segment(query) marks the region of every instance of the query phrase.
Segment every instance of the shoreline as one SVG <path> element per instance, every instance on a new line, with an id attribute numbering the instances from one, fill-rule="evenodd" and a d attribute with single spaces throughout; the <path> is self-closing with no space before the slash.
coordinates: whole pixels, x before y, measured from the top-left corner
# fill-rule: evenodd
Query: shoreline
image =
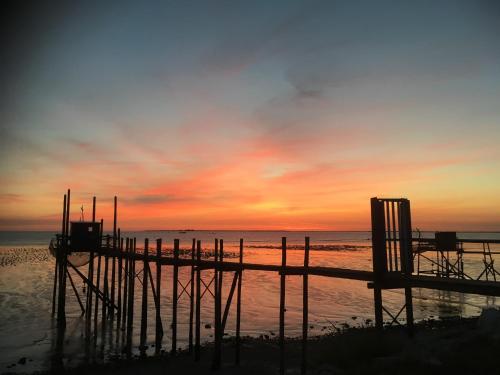
<path id="1" fill-rule="evenodd" d="M 387 327 L 382 334 L 371 327 L 344 329 L 338 333 L 312 337 L 308 339 L 308 374 L 315 374 L 439 374 L 451 372 L 455 374 L 490 373 L 497 371 L 497 356 L 500 349 L 500 330 L 498 311 L 494 318 L 484 319 L 483 316 L 471 318 L 451 318 L 440 320 L 425 320 L 415 324 L 415 334 L 413 338 L 409 337 L 405 327 Z M 63 373 L 68 374 L 133 374 L 146 371 L 149 375 L 169 373 L 186 375 L 197 374 L 279 374 L 279 343 L 277 337 L 265 338 L 241 337 L 241 363 L 237 367 L 234 362 L 234 336 L 223 340 L 223 353 L 221 370 L 211 370 L 212 343 L 204 344 L 201 349 L 201 359 L 198 363 L 187 350 L 180 350 L 175 357 L 167 354 L 142 358 L 136 356 L 130 359 L 116 359 L 109 362 L 80 365 L 66 370 L 38 372 L 33 374 Z M 286 374 L 300 374 L 302 343 L 301 338 L 287 338 L 285 346 L 286 354 Z"/>

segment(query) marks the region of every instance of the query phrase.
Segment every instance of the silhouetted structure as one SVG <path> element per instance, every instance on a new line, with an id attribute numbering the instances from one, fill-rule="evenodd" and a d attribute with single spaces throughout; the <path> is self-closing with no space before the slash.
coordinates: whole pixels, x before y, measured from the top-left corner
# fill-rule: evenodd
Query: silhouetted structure
<path id="1" fill-rule="evenodd" d="M 123 330 L 125 337 L 124 351 L 130 356 L 132 352 L 132 335 L 134 327 L 134 296 L 136 279 L 142 283 L 139 350 L 143 356 L 147 346 L 148 292 L 151 287 L 155 312 L 155 353 L 160 354 L 164 328 L 161 313 L 161 267 L 172 267 L 172 338 L 171 355 L 177 353 L 177 328 L 178 300 L 185 294 L 189 299 L 189 352 L 194 354 L 195 361 L 200 359 L 200 312 L 202 297 L 208 292 L 214 299 L 214 346 L 213 369 L 221 366 L 222 340 L 233 298 L 236 293 L 236 336 L 235 364 L 240 362 L 241 290 L 244 271 L 259 271 L 278 272 L 280 276 L 279 339 L 280 351 L 280 373 L 284 374 L 286 365 L 285 350 L 286 275 L 303 276 L 303 344 L 301 373 L 307 372 L 308 293 L 308 275 L 368 281 L 368 287 L 374 290 L 375 324 L 379 330 L 384 327 L 384 312 L 390 319 L 387 324 L 402 324 L 397 320 L 404 309 L 408 330 L 412 335 L 413 321 L 412 288 L 426 288 L 496 296 L 500 296 L 500 283 L 482 280 L 481 276 L 497 278 L 492 259 L 484 252 L 485 270 L 477 280 L 470 280 L 463 271 L 463 261 L 451 263 L 449 251 L 455 251 L 463 257 L 460 244 L 467 241 L 487 244 L 500 242 L 492 240 L 457 240 L 453 233 L 437 234 L 435 239 L 412 238 L 410 202 L 406 199 L 371 199 L 373 271 L 309 266 L 310 239 L 305 237 L 304 266 L 287 266 L 287 238 L 282 238 L 282 265 L 268 265 L 243 262 L 244 241 L 240 240 L 238 262 L 224 262 L 224 243 L 222 239 L 215 239 L 213 259 L 201 259 L 201 241 L 193 239 L 189 257 L 179 257 L 180 244 L 178 239 L 174 240 L 172 257 L 161 253 L 162 241 L 157 239 L 155 252 L 149 250 L 149 239 L 145 240 L 143 253 L 138 252 L 136 238 L 123 238 L 117 224 L 117 198 L 114 199 L 113 235 L 103 235 L 103 221 L 95 222 L 96 199 L 93 199 L 92 222 L 69 222 L 70 190 L 63 198 L 62 230 L 53 245 L 56 253 L 56 262 L 53 295 L 53 316 L 56 311 L 60 334 L 64 336 L 65 318 L 66 279 L 69 279 L 85 318 L 87 340 L 96 340 L 98 333 L 99 307 L 101 303 L 100 317 L 103 335 L 107 322 L 119 332 Z M 395 314 L 383 306 L 383 289 L 404 289 L 406 304 Z M 435 262 L 438 266 L 432 276 L 423 275 L 424 271 L 420 269 L 420 258 L 428 251 L 435 251 L 438 257 Z M 81 251 L 90 252 L 87 276 L 68 260 L 70 254 Z M 84 305 L 75 287 L 69 269 L 73 270 L 88 286 Z M 223 276 L 232 273 L 232 281 L 225 305 L 222 300 Z M 179 278 L 179 267 L 190 267 L 190 278 L 183 283 Z M 213 277 L 207 284 L 201 277 L 206 270 L 213 270 Z M 156 282 L 150 268 L 150 263 L 156 264 Z M 418 264 L 417 273 L 413 270 L 415 258 Z M 111 276 L 109 271 L 111 261 Z"/>

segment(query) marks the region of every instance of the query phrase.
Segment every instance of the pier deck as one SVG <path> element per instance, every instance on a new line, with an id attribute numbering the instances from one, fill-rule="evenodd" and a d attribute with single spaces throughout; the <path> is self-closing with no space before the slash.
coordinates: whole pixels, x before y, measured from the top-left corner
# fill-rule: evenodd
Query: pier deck
<path id="1" fill-rule="evenodd" d="M 236 299 L 236 317 L 235 364 L 240 362 L 240 340 L 242 277 L 244 272 L 254 271 L 275 272 L 280 276 L 279 331 L 280 361 L 280 374 L 284 374 L 286 365 L 285 344 L 286 276 L 300 276 L 303 281 L 303 322 L 301 374 L 307 373 L 308 289 L 308 276 L 315 276 L 359 280 L 373 290 L 374 302 L 375 328 L 383 330 L 385 323 L 394 324 L 404 309 L 409 335 L 413 334 L 413 288 L 423 288 L 493 296 L 500 296 L 500 282 L 495 281 L 500 274 L 494 267 L 490 243 L 499 244 L 499 240 L 455 240 L 451 233 L 445 233 L 440 240 L 412 238 L 410 204 L 407 199 L 371 199 L 372 225 L 372 256 L 373 266 L 372 271 L 309 265 L 310 240 L 305 237 L 303 265 L 287 265 L 287 238 L 281 238 L 281 264 L 244 263 L 244 241 L 240 238 L 238 258 L 230 260 L 225 259 L 223 239 L 215 239 L 210 259 L 202 259 L 201 241 L 193 239 L 191 249 L 181 258 L 179 239 L 174 239 L 172 255 L 162 252 L 162 240 L 157 238 L 154 250 L 146 238 L 142 250 L 138 249 L 135 238 L 123 238 L 117 224 L 117 197 L 114 201 L 113 235 L 103 235 L 103 220 L 95 222 L 95 197 L 91 222 L 69 222 L 70 192 L 64 196 L 62 230 L 55 242 L 56 263 L 54 279 L 52 315 L 57 313 L 58 329 L 58 344 L 62 353 L 66 320 L 66 279 L 68 278 L 85 317 L 85 335 L 87 340 L 96 343 L 100 332 L 104 343 L 106 329 L 115 329 L 127 337 L 123 349 L 129 358 L 132 354 L 133 332 L 139 325 L 140 333 L 139 352 L 144 356 L 148 347 L 148 306 L 154 303 L 155 317 L 155 353 L 160 355 L 163 335 L 171 328 L 171 355 L 177 355 L 178 300 L 183 294 L 189 298 L 189 352 L 194 354 L 194 360 L 200 360 L 200 313 L 203 295 L 207 292 L 213 297 L 214 333 L 213 370 L 221 367 L 222 341 L 233 299 Z M 472 252 L 483 255 L 485 268 L 477 279 L 473 279 L 463 270 L 463 249 L 460 244 L 466 242 L 482 243 L 483 251 Z M 404 289 L 405 303 L 396 315 L 382 305 L 384 289 Z M 86 274 L 67 259 L 72 252 L 85 252 L 89 254 L 88 270 Z M 170 299 L 162 298 L 162 267 L 172 267 L 171 279 L 168 286 L 172 293 Z M 88 287 L 82 302 L 69 270 L 79 276 Z M 170 325 L 163 322 L 162 303 L 169 303 L 172 312 Z M 179 280 L 180 267 L 191 269 L 189 281 Z M 420 271 L 420 256 L 433 264 L 433 269 Z M 233 280 L 223 302 L 223 277 Z M 141 307 L 139 315 L 135 305 L 135 292 L 140 294 Z M 444 250 L 440 242 L 442 238 L 452 240 Z M 208 270 L 211 282 L 205 283 L 201 276 Z M 424 255 L 427 251 L 435 252 L 436 260 Z M 450 260 L 451 253 L 457 254 L 457 260 Z M 392 320 L 384 320 L 384 314 Z M 413 269 L 416 261 L 418 270 Z M 418 247 L 424 242 L 426 247 Z"/>

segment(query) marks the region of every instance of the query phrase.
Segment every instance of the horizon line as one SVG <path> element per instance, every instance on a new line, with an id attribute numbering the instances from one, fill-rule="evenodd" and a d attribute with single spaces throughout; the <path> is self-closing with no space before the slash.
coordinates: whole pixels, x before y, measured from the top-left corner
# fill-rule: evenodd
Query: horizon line
<path id="1" fill-rule="evenodd" d="M 117 228 L 124 232 L 167 232 L 171 231 L 180 232 L 250 232 L 325 232 L 348 233 L 360 233 L 371 232 L 371 229 L 363 230 L 341 230 L 319 229 L 125 229 Z M 468 233 L 500 233 L 500 231 L 478 230 L 454 230 L 420 229 L 420 232 L 445 232 Z M 53 233 L 53 230 L 32 230 L 28 229 L 24 230 L 20 229 L 11 230 L 5 229 L 0 229 L 0 233 L 5 232 L 48 232 Z M 112 232 L 112 230 L 105 230 L 104 232 Z M 416 232 L 416 228 L 411 231 Z"/>

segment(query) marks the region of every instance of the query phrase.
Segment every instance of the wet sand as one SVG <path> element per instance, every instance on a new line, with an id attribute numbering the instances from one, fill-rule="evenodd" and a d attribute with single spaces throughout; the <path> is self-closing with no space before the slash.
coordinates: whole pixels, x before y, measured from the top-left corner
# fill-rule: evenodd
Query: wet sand
<path id="1" fill-rule="evenodd" d="M 430 320 L 418 323 L 414 338 L 409 337 L 405 329 L 401 327 L 390 328 L 381 334 L 373 328 L 348 328 L 339 333 L 312 338 L 308 343 L 309 374 L 475 374 L 498 373 L 497 355 L 500 350 L 500 330 L 484 329 L 475 318 L 434 321 Z M 91 365 L 76 367 L 64 373 L 73 374 L 130 374 L 145 373 L 149 375 L 162 374 L 261 374 L 277 374 L 279 369 L 279 346 L 276 338 L 255 338 L 245 337 L 242 342 L 240 367 L 234 364 L 234 339 L 226 339 L 223 348 L 223 367 L 215 373 L 211 368 L 212 345 L 208 344 L 202 348 L 202 357 L 200 362 L 194 362 L 192 355 L 186 352 L 179 352 L 176 357 L 166 354 L 160 357 L 136 358 L 129 360 L 112 361 L 104 365 Z M 301 341 L 296 339 L 287 339 L 286 347 L 287 374 L 300 374 Z"/>

